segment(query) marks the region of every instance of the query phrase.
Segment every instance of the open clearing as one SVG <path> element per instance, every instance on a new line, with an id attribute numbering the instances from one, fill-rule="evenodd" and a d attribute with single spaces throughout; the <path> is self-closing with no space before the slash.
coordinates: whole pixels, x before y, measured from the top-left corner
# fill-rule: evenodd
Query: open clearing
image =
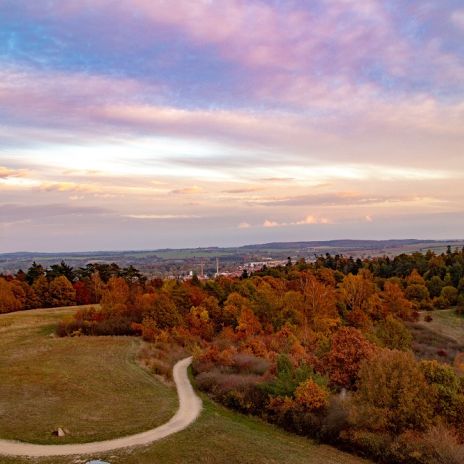
<path id="1" fill-rule="evenodd" d="M 433 319 L 431 322 L 426 322 L 422 320 L 418 323 L 439 334 L 455 340 L 458 343 L 464 345 L 464 317 L 457 315 L 454 309 L 450 309 L 446 310 L 438 310 L 428 313 L 423 313 L 423 315 L 430 314 Z"/>
<path id="2" fill-rule="evenodd" d="M 0 315 L 0 438 L 46 444 L 96 441 L 128 435 L 153 428 L 169 420 L 177 408 L 177 399 L 175 390 L 159 382 L 136 364 L 135 357 L 141 342 L 133 337 L 86 337 L 58 338 L 53 336 L 56 321 L 75 310 L 61 309 L 37 310 Z M 68 430 L 69 434 L 62 438 L 54 437 L 51 432 L 59 427 Z"/>
<path id="3" fill-rule="evenodd" d="M 464 317 L 457 315 L 452 308 L 448 310 L 437 310 L 429 312 L 422 312 L 420 321 L 408 324 L 414 339 L 413 346 L 413 350 L 418 357 L 422 359 L 435 359 L 444 362 L 453 363 L 456 355 L 461 352 L 464 352 Z M 432 317 L 432 321 L 427 322 L 423 319 L 428 315 Z"/>

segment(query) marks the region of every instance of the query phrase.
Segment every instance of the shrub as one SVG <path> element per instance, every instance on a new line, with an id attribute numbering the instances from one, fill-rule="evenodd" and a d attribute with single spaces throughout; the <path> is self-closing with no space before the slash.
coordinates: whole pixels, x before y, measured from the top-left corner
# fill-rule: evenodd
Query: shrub
<path id="1" fill-rule="evenodd" d="M 268 360 L 251 355 L 243 353 L 237 353 L 233 358 L 233 365 L 237 373 L 244 374 L 249 374 L 262 375 L 268 370 L 270 366 L 270 362 Z"/>
<path id="2" fill-rule="evenodd" d="M 297 405 L 300 406 L 303 411 L 307 411 L 311 412 L 320 410 L 325 408 L 328 404 L 328 399 L 329 395 L 328 391 L 322 388 L 311 379 L 308 379 L 300 384 L 295 391 L 295 400 Z"/>
<path id="3" fill-rule="evenodd" d="M 355 395 L 355 406 L 352 411 L 353 424 L 362 429 L 400 433 L 405 430 L 411 428 L 422 430 L 429 426 L 432 419 L 433 409 L 430 401 L 432 393 L 426 381 L 424 374 L 419 366 L 412 353 L 393 350 L 379 350 L 371 359 L 364 362 L 359 373 L 358 390 Z"/>
<path id="4" fill-rule="evenodd" d="M 422 462 L 426 464 L 460 464 L 464 463 L 464 445 L 459 444 L 456 434 L 442 425 L 438 425 L 429 429 L 422 437 L 420 442 L 422 451 Z"/>
<path id="5" fill-rule="evenodd" d="M 410 349 L 412 344 L 412 336 L 410 332 L 403 322 L 391 316 L 388 316 L 385 321 L 381 322 L 376 326 L 375 333 L 376 336 L 385 348 L 395 349 L 405 351 Z"/>

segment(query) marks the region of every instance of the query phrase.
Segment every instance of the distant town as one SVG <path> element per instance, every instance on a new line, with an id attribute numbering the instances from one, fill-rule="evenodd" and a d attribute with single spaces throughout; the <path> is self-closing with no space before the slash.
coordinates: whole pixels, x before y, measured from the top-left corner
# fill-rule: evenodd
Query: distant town
<path id="1" fill-rule="evenodd" d="M 83 267 L 90 263 L 115 263 L 122 267 L 133 265 L 147 277 L 159 277 L 175 279 L 188 279 L 195 275 L 200 279 L 210 278 L 218 275 L 239 276 L 245 272 L 249 273 L 260 269 L 264 266 L 273 267 L 286 264 L 289 258 L 294 262 L 303 259 L 308 262 L 314 261 L 317 257 L 325 254 L 350 256 L 355 259 L 376 256 L 394 256 L 404 253 L 425 252 L 429 250 L 440 253 L 446 250 L 449 245 L 452 249 L 464 247 L 464 240 L 424 240 L 406 239 L 404 240 L 342 240 L 322 241 L 278 242 L 226 248 L 215 247 L 199 248 L 115 251 L 50 253 L 30 252 L 4 253 L 0 255 L 0 273 L 8 274 L 27 269 L 34 262 L 43 265 L 45 268 L 62 260 L 72 267 Z"/>

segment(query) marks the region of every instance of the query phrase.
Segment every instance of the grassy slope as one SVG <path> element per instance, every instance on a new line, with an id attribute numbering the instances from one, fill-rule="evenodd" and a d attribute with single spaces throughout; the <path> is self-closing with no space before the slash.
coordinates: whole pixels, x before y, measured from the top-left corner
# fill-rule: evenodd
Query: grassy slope
<path id="1" fill-rule="evenodd" d="M 68 464 L 83 463 L 92 459 L 101 459 L 112 464 L 250 464 L 284 463 L 289 464 L 368 464 L 369 461 L 344 453 L 328 446 L 317 444 L 308 439 L 287 433 L 264 422 L 235 413 L 215 404 L 204 397 L 204 410 L 198 421 L 184 431 L 146 447 L 125 451 L 119 451 L 100 456 L 32 459 L 0 457 L 1 464 Z"/>
<path id="2" fill-rule="evenodd" d="M 447 310 L 438 310 L 430 313 L 433 319 L 431 322 L 420 322 L 420 324 L 437 333 L 455 340 L 458 343 L 464 345 L 464 316 L 458 316 L 452 308 Z"/>
<path id="3" fill-rule="evenodd" d="M 178 406 L 175 391 L 159 382 L 135 364 L 134 358 L 141 341 L 130 337 L 88 337 L 58 338 L 53 336 L 55 321 L 69 313 L 73 309 L 22 311 L 0 316 L 0 414 L 0 437 L 39 443 L 81 442 L 105 439 L 134 433 L 152 428 L 168 420 Z M 70 435 L 60 439 L 50 434 L 58 427 L 69 429 Z"/>
<path id="4" fill-rule="evenodd" d="M 457 353 L 464 351 L 464 317 L 460 317 L 451 309 L 447 310 L 438 310 L 430 312 L 423 312 L 419 322 L 408 324 L 414 337 L 413 350 L 419 358 L 432 359 L 436 359 L 440 361 L 452 363 Z M 425 322 L 424 317 L 428 315 L 432 316 L 432 322 Z M 441 351 L 441 355 L 437 354 Z"/>
<path id="5" fill-rule="evenodd" d="M 145 391 L 144 384 L 149 385 L 158 401 L 167 399 L 169 405 L 173 391 L 147 378 L 143 372 L 132 364 L 131 360 L 136 344 L 133 339 L 111 337 L 98 339 L 87 337 L 68 339 L 50 338 L 51 324 L 72 310 L 43 310 L 0 316 L 0 379 L 8 374 L 20 380 L 15 371 L 15 364 L 20 360 L 22 379 L 30 381 L 31 375 L 41 388 L 35 391 L 33 400 L 21 404 L 25 397 L 0 384 L 0 412 L 5 405 L 7 397 L 20 407 L 15 410 L 19 420 L 12 415 L 0 415 L 0 438 L 7 438 L 5 430 L 11 429 L 10 421 L 16 422 L 17 430 L 23 440 L 35 430 L 33 434 L 36 438 L 39 431 L 44 430 L 43 420 L 39 420 L 41 412 L 45 418 L 52 416 L 58 421 L 67 416 L 57 401 L 52 409 L 48 404 L 50 388 L 62 392 L 61 382 L 66 381 L 61 371 L 67 372 L 68 379 L 78 379 L 79 391 L 85 392 L 82 385 L 89 377 L 97 379 L 94 383 L 86 385 L 85 391 L 104 392 L 103 399 L 110 391 L 112 395 L 120 395 L 128 392 L 113 392 L 113 380 L 108 383 L 109 371 L 119 375 L 129 371 L 132 382 L 137 380 L 137 386 L 130 389 L 128 401 L 136 408 L 136 403 L 142 408 L 127 421 L 147 419 L 148 403 L 152 402 Z M 360 464 L 368 462 L 327 446 L 321 446 L 305 438 L 289 434 L 264 422 L 235 413 L 215 404 L 203 396 L 204 410 L 199 419 L 186 430 L 147 447 L 115 452 L 102 456 L 92 456 L 115 464 L 196 463 L 251 463 L 326 464 Z M 91 457 L 73 457 L 33 459 L 0 457 L 1 464 L 71 464 L 87 462 Z M 91 411 L 91 415 L 97 414 L 101 404 L 90 406 L 83 401 L 91 401 L 95 394 L 80 396 L 67 398 L 68 411 Z M 40 357 L 42 363 L 53 357 L 53 369 L 38 366 L 36 356 Z M 105 426 L 110 428 L 116 437 L 125 426 L 120 423 L 116 429 L 109 420 Z M 95 350 L 104 348 L 102 361 L 92 365 L 89 361 L 95 361 Z M 124 407 L 123 401 L 112 398 L 108 407 L 116 409 Z M 49 380 L 43 385 L 45 375 Z M 51 442 L 46 429 L 47 441 Z M 112 353 L 108 360 L 107 351 Z M 36 354 L 34 347 L 39 347 Z M 30 416 L 35 418 L 31 423 Z M 56 380 L 58 375 L 62 380 Z"/>

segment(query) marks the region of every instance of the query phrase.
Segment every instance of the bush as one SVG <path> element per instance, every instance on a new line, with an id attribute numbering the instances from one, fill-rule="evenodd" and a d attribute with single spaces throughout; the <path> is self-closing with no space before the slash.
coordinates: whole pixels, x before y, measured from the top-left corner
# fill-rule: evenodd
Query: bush
<path id="1" fill-rule="evenodd" d="M 392 442 L 390 435 L 380 432 L 373 432 L 366 430 L 349 430 L 341 432 L 341 439 L 350 449 L 359 453 L 360 451 L 380 461 L 392 463 L 390 461 L 386 461 L 385 459 Z"/>
<path id="2" fill-rule="evenodd" d="M 459 444 L 455 434 L 453 432 L 442 425 L 431 427 L 425 434 L 419 434 L 412 432 L 407 432 L 398 436 L 391 447 L 391 458 L 395 461 L 402 464 L 462 464 L 464 461 L 464 446 Z"/>
<path id="3" fill-rule="evenodd" d="M 351 400 L 351 397 L 344 397 L 341 395 L 333 395 L 329 400 L 325 415 L 322 420 L 320 431 L 321 436 L 325 441 L 334 442 L 339 439 L 340 434 L 343 430 L 348 428 L 349 423 L 348 419 Z"/>
<path id="4" fill-rule="evenodd" d="M 237 373 L 244 374 L 249 374 L 262 375 L 269 369 L 270 365 L 268 360 L 251 355 L 243 353 L 237 353 L 233 358 L 233 365 Z"/>
<path id="5" fill-rule="evenodd" d="M 376 336 L 385 348 L 395 349 L 405 351 L 410 349 L 412 344 L 412 336 L 410 332 L 403 322 L 391 316 L 388 316 L 385 321 L 381 322 L 376 326 L 375 333 Z"/>
<path id="6" fill-rule="evenodd" d="M 432 392 L 426 381 L 424 374 L 412 353 L 393 350 L 380 350 L 373 358 L 364 362 L 359 373 L 358 390 L 355 394 L 355 406 L 352 411 L 351 418 L 357 428 L 384 432 L 399 433 L 411 428 L 422 430 L 429 426 L 432 419 L 433 411 L 430 401 Z"/>

